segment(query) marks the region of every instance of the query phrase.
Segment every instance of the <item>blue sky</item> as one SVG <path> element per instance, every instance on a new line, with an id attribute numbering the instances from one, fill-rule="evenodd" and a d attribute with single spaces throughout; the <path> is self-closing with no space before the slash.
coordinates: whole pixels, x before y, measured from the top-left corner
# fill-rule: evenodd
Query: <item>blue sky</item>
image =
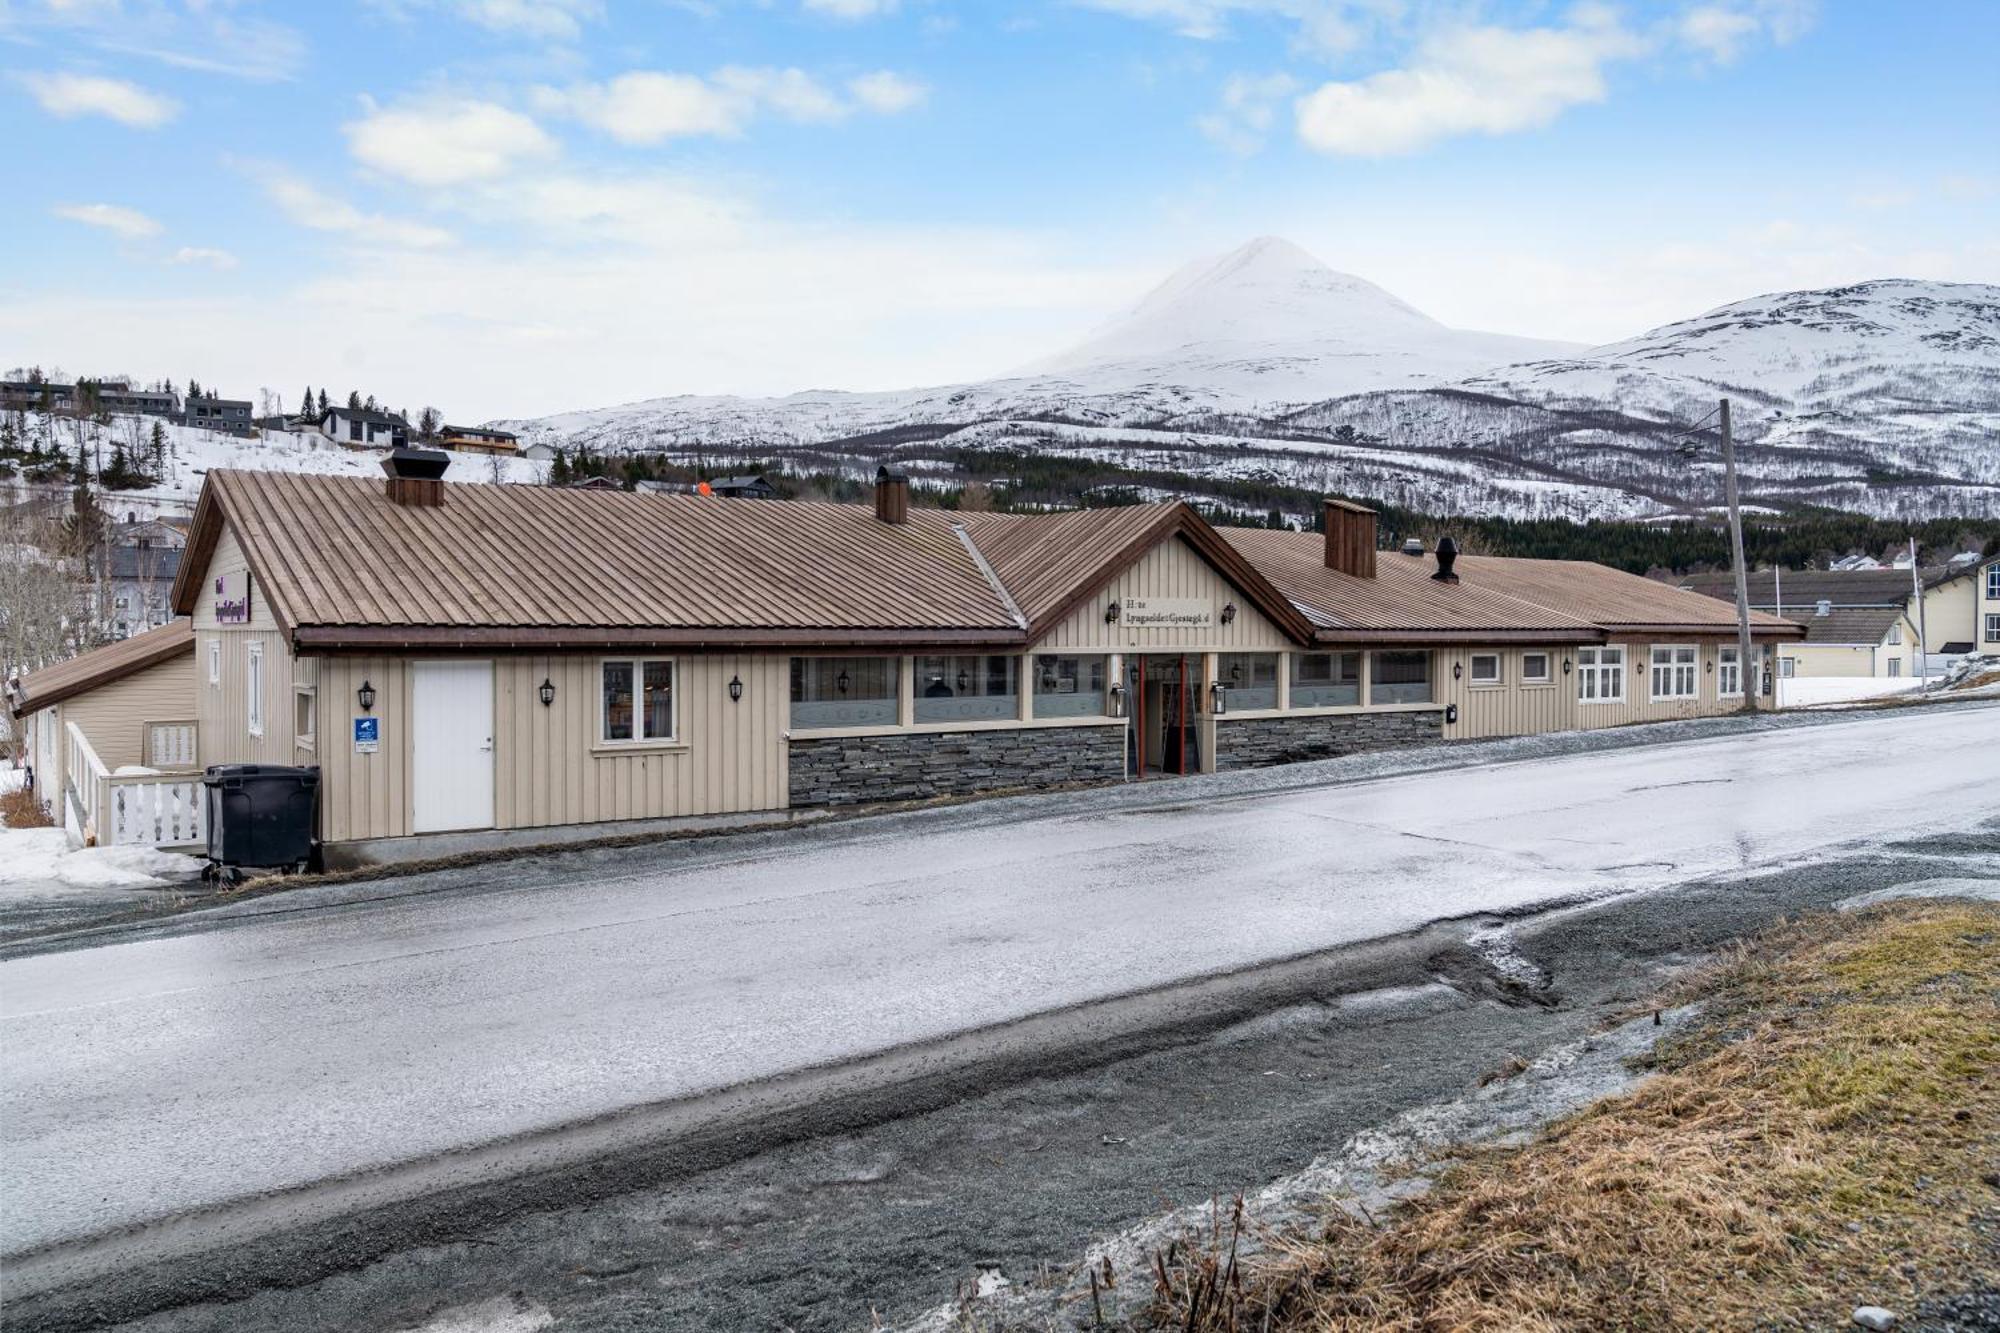
<path id="1" fill-rule="evenodd" d="M 996 374 L 1068 343 L 1190 258 L 1275 233 L 1461 327 L 1602 342 L 1758 292 L 1890 276 L 2000 281 L 1999 5 L 1988 0 L 1669 0 L 1629 4 L 1390 0 L 1071 0 L 960 4 L 914 0 L 378 0 L 350 5 L 213 0 L 0 0 L 0 106 L 13 156 L 7 268 L 0 280 L 0 362 L 201 380 L 244 395 L 324 384 L 475 419 L 596 406 L 667 393 L 899 387 Z"/>

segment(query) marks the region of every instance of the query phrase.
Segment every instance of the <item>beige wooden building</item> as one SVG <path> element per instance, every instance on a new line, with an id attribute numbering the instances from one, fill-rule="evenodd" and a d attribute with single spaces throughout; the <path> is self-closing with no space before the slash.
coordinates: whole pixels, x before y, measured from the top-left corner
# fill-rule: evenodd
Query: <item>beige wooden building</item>
<path id="1" fill-rule="evenodd" d="M 31 673 L 10 684 L 8 700 L 39 804 L 50 817 L 65 825 L 75 843 L 191 845 L 201 842 L 193 664 L 195 641 L 189 619 L 182 618 Z"/>
<path id="2" fill-rule="evenodd" d="M 441 454 L 394 458 L 388 481 L 217 471 L 205 483 L 175 604 L 194 626 L 195 707 L 202 764 L 255 760 L 318 765 L 322 774 L 321 832 L 333 864 L 482 841 L 528 843 L 856 804 L 1216 771 L 1392 746 L 1720 713 L 1743 703 L 1730 607 L 1587 563 L 1376 554 L 1373 513 L 1330 501 L 1326 535 L 1213 528 L 1180 502 L 1040 515 L 965 514 L 910 508 L 907 481 L 885 471 L 872 506 L 443 483 Z M 1759 653 L 1800 631 L 1775 617 L 1757 618 Z"/>

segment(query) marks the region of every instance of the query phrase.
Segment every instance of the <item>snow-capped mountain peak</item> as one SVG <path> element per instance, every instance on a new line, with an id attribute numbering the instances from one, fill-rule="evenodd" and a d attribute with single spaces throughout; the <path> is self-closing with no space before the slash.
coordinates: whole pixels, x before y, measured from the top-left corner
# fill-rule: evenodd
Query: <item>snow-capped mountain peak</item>
<path id="1" fill-rule="evenodd" d="M 1305 401 L 1338 394 L 1440 381 L 1515 361 L 1579 350 L 1567 344 L 1450 329 L 1382 288 L 1329 266 L 1289 240 L 1265 235 L 1221 256 L 1193 260 L 1077 345 L 1018 371 L 1022 376 L 1063 376 L 1115 391 L 1158 382 L 1211 385 L 1241 402 Z"/>

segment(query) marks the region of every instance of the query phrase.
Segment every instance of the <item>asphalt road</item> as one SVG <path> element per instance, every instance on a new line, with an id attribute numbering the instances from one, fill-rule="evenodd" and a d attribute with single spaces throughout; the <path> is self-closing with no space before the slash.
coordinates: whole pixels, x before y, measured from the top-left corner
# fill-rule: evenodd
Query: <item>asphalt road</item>
<path id="1" fill-rule="evenodd" d="M 508 1170 L 506 1154 L 465 1151 L 1060 1008 L 1411 930 L 1433 920 L 1637 890 L 1773 864 L 1829 844 L 1973 826 L 1991 812 L 2000 782 L 2000 709 L 1911 714 L 1336 787 L 1161 805 L 1077 802 L 1075 812 L 1018 820 L 969 818 L 883 832 L 863 823 L 704 860 L 485 893 L 408 896 L 0 963 L 0 1118 L 8 1145 L 0 1181 L 8 1202 L 0 1250 L 17 1259 L 181 1215 L 414 1162 L 457 1160 L 467 1171 Z"/>

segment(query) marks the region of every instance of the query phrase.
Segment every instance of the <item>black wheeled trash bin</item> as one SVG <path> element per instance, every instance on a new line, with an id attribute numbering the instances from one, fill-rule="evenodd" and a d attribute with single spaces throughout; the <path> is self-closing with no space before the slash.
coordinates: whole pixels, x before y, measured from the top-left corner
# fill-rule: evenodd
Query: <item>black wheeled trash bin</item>
<path id="1" fill-rule="evenodd" d="M 302 870 L 312 861 L 319 773 L 316 767 L 244 764 L 210 766 L 204 776 L 207 854 L 216 877 L 239 878 L 243 867 Z"/>

